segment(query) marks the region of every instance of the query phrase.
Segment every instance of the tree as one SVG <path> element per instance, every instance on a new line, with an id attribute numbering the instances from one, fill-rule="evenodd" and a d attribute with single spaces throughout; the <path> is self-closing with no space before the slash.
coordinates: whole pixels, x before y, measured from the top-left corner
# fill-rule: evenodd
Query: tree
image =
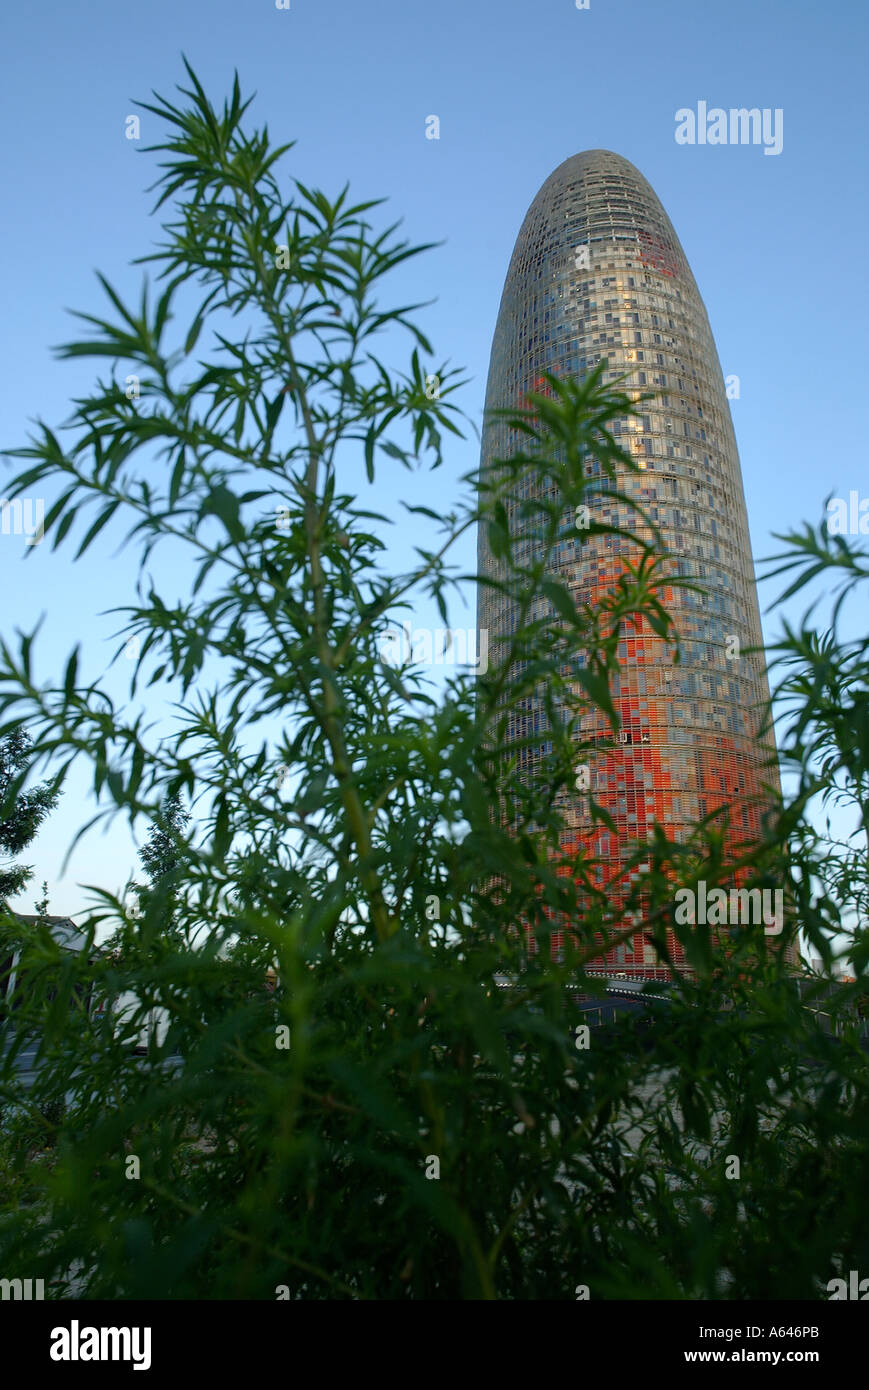
<path id="1" fill-rule="evenodd" d="M 37 916 L 45 923 L 49 916 L 49 898 L 47 881 L 43 881 L 42 888 L 42 894 L 39 900 L 35 901 L 34 905 Z"/>
<path id="2" fill-rule="evenodd" d="M 130 308 L 104 279 L 112 320 L 86 315 L 94 334 L 62 351 L 123 364 L 76 406 L 66 447 L 42 424 L 9 491 L 62 483 L 45 529 L 62 545 L 82 523 L 81 555 L 115 516 L 127 522 L 143 568 L 163 538 L 187 548 L 195 567 L 189 597 L 170 601 L 149 578 L 123 632 L 140 639 L 134 676 L 178 697 L 178 727 L 153 743 L 142 719 L 77 683 L 75 652 L 55 689 L 33 688 L 29 644 L 0 645 L 0 714 L 23 704 L 40 757 L 86 760 L 111 812 L 154 823 L 169 786 L 202 807 L 202 832 L 172 868 L 180 947 L 155 953 L 160 913 L 147 914 L 122 963 L 80 956 L 64 967 L 69 988 L 81 971 L 105 994 L 126 990 L 172 1017 L 165 1048 L 184 1058 L 179 1075 L 134 1064 L 117 1037 L 40 999 L 40 953 L 20 1030 L 43 1018 L 65 1046 L 35 1080 L 35 1102 L 71 1095 L 54 1164 L 0 1222 L 0 1262 L 44 1276 L 62 1298 L 74 1263 L 79 1297 L 292 1297 L 573 1299 L 578 1280 L 596 1297 L 814 1297 L 839 1266 L 859 1268 L 869 1237 L 860 1179 L 867 1152 L 867 1060 L 853 1041 L 828 1038 L 796 994 L 783 950 L 769 949 L 759 926 L 726 937 L 678 921 L 673 895 L 684 885 L 727 883 L 736 871 L 786 890 L 785 943 L 808 911 L 814 938 L 838 929 L 830 903 L 805 880 L 804 801 L 773 807 L 761 841 L 728 860 L 725 804 L 678 844 L 658 825 L 645 843 L 625 846 L 626 906 L 602 891 L 593 850 L 569 842 L 584 718 L 607 719 L 617 749 L 618 643 L 645 625 L 676 641 L 662 597 L 676 581 L 659 546 L 593 512 L 596 490 L 633 464 L 612 429 L 638 406 L 602 364 L 582 381 L 550 379 L 507 416 L 527 444 L 484 489 L 471 477 L 451 512 L 405 503 L 430 528 L 408 573 L 396 573 L 363 480 L 411 488 L 414 469 L 441 463 L 445 438 L 460 429 L 453 397 L 459 383 L 404 306 L 389 307 L 389 273 L 419 251 L 370 224 L 371 204 L 285 181 L 266 130 L 248 129 L 238 81 L 220 111 L 189 68 L 183 102 L 147 106 L 167 126 L 158 207 L 176 200 L 155 255 L 165 288 Z M 458 671 L 435 693 L 419 663 L 383 659 L 383 631 L 423 597 L 447 620 L 461 569 L 452 561 L 457 537 L 483 525 L 520 615 L 478 679 Z M 575 995 L 601 996 L 601 956 L 635 933 L 634 911 L 663 961 L 671 928 L 694 969 L 650 1006 L 645 1037 L 628 1018 L 579 1047 Z M 617 535 L 622 571 L 594 610 L 548 578 L 548 558 L 585 504 L 595 533 Z M 535 706 L 526 741 L 552 747 L 531 772 L 503 732 L 509 713 Z M 87 929 L 120 922 L 124 905 L 104 891 Z M 375 353 L 379 333 L 396 354 L 406 332 L 412 342 L 402 371 Z M 121 1144 L 134 1144 L 141 1179 L 118 1181 Z M 170 343 L 167 328 L 182 295 L 191 316 Z M 27 1151 L 13 1132 L 10 1169 L 23 1171 Z M 277 961 L 276 993 L 262 990 L 263 969 Z M 592 823 L 606 826 L 606 810 L 588 798 Z M 555 930 L 564 931 L 564 960 L 549 950 Z"/>
<path id="3" fill-rule="evenodd" d="M 148 832 L 148 840 L 139 851 L 139 857 L 151 883 L 149 891 L 137 886 L 140 909 L 151 899 L 162 916 L 167 928 L 171 928 L 174 920 L 176 889 L 185 855 L 184 833 L 191 815 L 184 809 L 179 791 L 172 791 L 167 793 Z"/>
<path id="4" fill-rule="evenodd" d="M 184 831 L 190 820 L 190 814 L 184 810 L 179 792 L 168 794 L 149 832 L 148 842 L 139 850 L 139 857 L 154 889 L 167 881 L 176 873 L 183 861 L 182 843 Z"/>
<path id="5" fill-rule="evenodd" d="M 12 863 L 13 858 L 21 853 L 32 842 L 45 819 L 58 802 L 60 793 L 56 782 L 46 782 L 25 791 L 23 785 L 31 764 L 31 740 L 23 728 L 14 726 L 0 741 L 0 852 L 0 902 L 21 892 L 34 875 L 31 867 Z"/>

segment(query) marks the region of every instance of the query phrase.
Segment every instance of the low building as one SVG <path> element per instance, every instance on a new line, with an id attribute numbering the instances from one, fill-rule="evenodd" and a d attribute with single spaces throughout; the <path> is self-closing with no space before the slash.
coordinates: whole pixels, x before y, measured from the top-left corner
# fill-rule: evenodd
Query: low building
<path id="1" fill-rule="evenodd" d="M 0 1007 L 16 1008 L 16 1002 L 22 998 L 23 975 L 19 965 L 22 948 L 21 944 L 16 945 L 8 933 L 5 945 L 0 944 Z M 42 921 L 49 927 L 52 936 L 63 948 L 72 951 L 80 951 L 86 944 L 86 936 L 70 917 L 18 913 L 6 908 L 16 920 L 29 927 L 37 926 Z"/>

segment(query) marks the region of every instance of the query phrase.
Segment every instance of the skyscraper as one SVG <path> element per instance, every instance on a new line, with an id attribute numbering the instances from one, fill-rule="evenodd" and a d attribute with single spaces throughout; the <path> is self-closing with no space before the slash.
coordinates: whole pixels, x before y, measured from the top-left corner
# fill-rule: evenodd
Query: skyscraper
<path id="1" fill-rule="evenodd" d="M 519 445 L 504 422 L 489 418 L 493 408 L 519 408 L 545 372 L 581 378 L 605 357 L 610 380 L 627 373 L 626 390 L 655 392 L 638 419 L 626 419 L 614 428 L 641 471 L 624 470 L 616 485 L 654 519 L 673 558 L 671 572 L 698 579 L 706 596 L 677 588 L 668 604 L 681 639 L 682 663 L 675 667 L 668 647 L 647 626 L 620 645 L 621 673 L 615 700 L 621 723 L 618 748 L 597 762 L 592 792 L 617 823 L 618 835 L 590 822 L 579 801 L 567 810 L 568 830 L 617 875 L 632 841 L 644 839 L 656 820 L 679 841 L 696 822 L 725 803 L 732 805 L 732 835 L 749 841 L 759 832 L 771 747 L 757 736 L 768 685 L 763 658 L 746 650 L 760 644 L 761 632 L 741 474 L 726 388 L 703 302 L 675 232 L 651 186 L 626 159 L 605 150 L 577 154 L 555 169 L 537 194 L 522 225 L 508 270 L 492 346 L 481 463 L 484 474 Z M 555 574 L 581 602 L 593 602 L 615 577 L 617 560 L 612 538 L 575 534 L 559 548 Z M 632 940 L 610 952 L 605 965 L 610 972 L 652 977 L 667 974 L 639 930 Z M 477 617 L 497 661 L 497 636 L 513 631 L 514 605 L 508 597 L 481 586 Z M 631 508 L 604 500 L 604 518 L 652 538 Z M 507 740 L 535 731 L 539 713 L 532 705 L 512 717 Z M 500 570 L 480 528 L 479 571 L 496 576 Z M 673 941 L 673 959 L 683 965 L 683 950 Z M 602 718 L 582 733 L 607 730 Z M 545 753 L 545 727 L 540 722 L 540 757 Z"/>

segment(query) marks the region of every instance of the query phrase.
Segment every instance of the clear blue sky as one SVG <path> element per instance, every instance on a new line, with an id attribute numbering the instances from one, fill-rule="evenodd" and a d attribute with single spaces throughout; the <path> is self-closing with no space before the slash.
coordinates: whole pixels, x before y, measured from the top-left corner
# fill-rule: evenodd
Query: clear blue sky
<path id="1" fill-rule="evenodd" d="M 297 140 L 286 170 L 333 193 L 348 179 L 359 197 L 386 196 L 411 240 L 445 242 L 418 264 L 408 285 L 415 299 L 437 299 L 423 320 L 439 356 L 465 366 L 471 379 L 460 403 L 480 419 L 491 337 L 512 246 L 529 203 L 553 167 L 578 150 L 603 146 L 625 155 L 649 179 L 674 223 L 706 303 L 724 371 L 741 377 L 741 399 L 732 404 L 756 558 L 772 552 L 771 532 L 820 518 L 827 492 L 869 491 L 861 404 L 865 398 L 866 232 L 865 82 L 867 7 L 851 0 L 830 7 L 805 0 L 595 0 L 581 12 L 568 0 L 442 0 L 437 6 L 400 0 L 292 0 L 289 12 L 266 0 L 154 0 L 142 7 L 101 0 L 72 3 L 5 6 L 0 23 L 3 182 L 0 449 L 20 443 L 36 415 L 55 425 L 93 378 L 92 366 L 55 361 L 50 348 L 78 332 L 64 309 L 103 311 L 95 269 L 131 295 L 142 274 L 128 262 L 149 250 L 159 228 L 149 217 L 154 161 L 124 137 L 125 117 L 154 89 L 171 98 L 185 52 L 215 100 L 222 99 L 237 67 L 244 89 L 258 94 L 250 115 L 279 141 Z M 73 566 L 71 546 L 53 556 L 44 543 L 22 568 L 20 540 L 0 536 L 2 635 L 45 618 L 36 665 L 45 681 L 60 676 L 72 645 L 81 641 L 85 674 L 96 677 L 109 663 L 113 625 L 100 611 L 132 599 L 135 560 L 106 541 Z M 61 880 L 60 863 L 71 836 L 90 812 L 82 772 L 26 857 L 36 867 L 36 882 L 16 905 L 30 911 L 38 882 L 48 879 L 53 912 L 73 913 L 85 907 L 84 882 L 117 889 L 138 866 L 125 823 L 84 839 Z M 758 146 L 681 146 L 674 139 L 676 110 L 711 106 L 783 109 L 783 151 L 767 157 Z M 453 450 L 435 490 L 442 503 L 477 459 L 472 439 Z M 140 146 L 163 134 L 146 112 Z M 440 119 L 440 140 L 425 139 L 425 119 L 435 113 Z"/>

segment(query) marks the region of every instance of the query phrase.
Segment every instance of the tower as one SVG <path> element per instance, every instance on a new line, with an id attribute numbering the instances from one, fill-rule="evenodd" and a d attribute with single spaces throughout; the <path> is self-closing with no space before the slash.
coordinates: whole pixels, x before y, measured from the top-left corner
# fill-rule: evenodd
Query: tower
<path id="1" fill-rule="evenodd" d="M 624 390 L 656 394 L 640 406 L 641 418 L 615 422 L 614 431 L 641 471 L 623 470 L 616 487 L 643 507 L 657 524 L 672 558 L 671 573 L 698 580 L 707 595 L 676 588 L 669 603 L 681 643 L 682 664 L 675 666 L 666 645 L 648 627 L 624 638 L 616 703 L 621 723 L 618 748 L 597 762 L 592 791 L 616 822 L 617 836 L 596 825 L 590 847 L 615 878 L 633 840 L 642 840 L 657 820 L 675 840 L 724 803 L 731 804 L 732 834 L 748 842 L 759 834 L 767 787 L 777 776 L 768 763 L 774 748 L 758 736 L 769 684 L 759 647 L 761 631 L 740 465 L 724 380 L 703 302 L 675 232 L 652 188 L 627 159 L 596 149 L 566 159 L 545 181 L 525 217 L 508 270 L 491 351 L 481 462 L 483 475 L 518 446 L 506 423 L 489 416 L 494 408 L 519 408 L 545 372 L 581 378 L 605 357 L 610 381 L 626 375 Z M 593 603 L 615 574 L 612 537 L 575 537 L 561 545 L 554 573 L 580 601 Z M 668 974 L 639 930 L 633 939 L 609 952 L 607 971 L 651 978 Z M 509 597 L 480 586 L 477 626 L 487 632 L 497 662 L 497 637 L 512 630 L 515 608 Z M 636 513 L 613 501 L 603 517 L 643 535 Z M 498 566 L 481 527 L 478 558 L 480 573 L 498 576 Z M 590 844 L 591 826 L 580 809 L 567 811 L 570 833 Z M 510 719 L 507 740 L 536 727 L 533 707 Z M 670 943 L 676 967 L 685 964 L 681 946 Z"/>

